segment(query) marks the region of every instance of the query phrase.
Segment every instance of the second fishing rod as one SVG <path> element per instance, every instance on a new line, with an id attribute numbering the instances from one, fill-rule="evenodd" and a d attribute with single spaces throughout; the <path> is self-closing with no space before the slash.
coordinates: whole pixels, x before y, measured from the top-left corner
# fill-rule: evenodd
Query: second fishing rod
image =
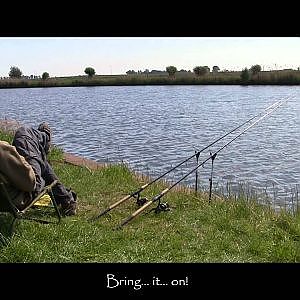
<path id="1" fill-rule="evenodd" d="M 264 110 L 253 116 L 241 124 L 237 126 L 211 143 L 200 150 L 195 151 L 195 153 L 182 161 L 161 175 L 155 178 L 150 182 L 143 185 L 135 191 L 127 195 L 121 199 L 114 203 L 109 206 L 100 212 L 101 213 L 90 220 L 95 220 L 104 215 L 121 204 L 133 197 L 137 198 L 137 202 L 140 198 L 140 193 L 148 187 L 156 182 L 171 172 L 190 160 L 194 157 L 196 157 L 198 165 L 199 154 L 215 144 L 244 126 L 252 121 L 257 118 L 265 112 L 267 112 L 277 106 L 288 100 L 290 97 L 288 99 L 276 101 L 276 102 L 264 109 Z M 197 186 L 197 172 L 196 174 L 196 188 Z"/>

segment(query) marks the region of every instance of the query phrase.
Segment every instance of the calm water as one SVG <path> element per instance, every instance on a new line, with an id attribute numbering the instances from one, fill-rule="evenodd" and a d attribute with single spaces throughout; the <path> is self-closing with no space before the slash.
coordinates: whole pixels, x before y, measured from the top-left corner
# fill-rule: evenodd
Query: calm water
<path id="1" fill-rule="evenodd" d="M 18 89 L 0 89 L 0 118 L 16 119 L 25 124 L 36 126 L 42 121 L 47 121 L 54 130 L 54 143 L 72 153 L 86 156 L 100 161 L 125 162 L 134 170 L 153 176 L 158 176 L 176 164 L 194 153 L 195 149 L 200 149 L 273 103 L 292 95 L 295 96 L 267 118 L 252 128 L 218 154 L 214 164 L 214 186 L 217 187 L 225 182 L 248 182 L 254 187 L 266 190 L 276 187 L 276 198 L 284 200 L 288 192 L 300 183 L 300 163 L 299 159 L 300 143 L 300 87 L 294 86 L 129 86 L 122 87 L 85 87 Z M 195 158 L 168 176 L 168 180 L 177 180 L 195 166 Z M 200 185 L 207 188 L 211 165 L 209 161 L 204 167 L 200 167 Z M 215 152 L 235 135 L 230 135 L 227 139 L 213 146 L 199 157 L 206 158 L 210 151 Z M 190 175 L 184 183 L 192 186 L 195 181 L 194 175 Z"/>

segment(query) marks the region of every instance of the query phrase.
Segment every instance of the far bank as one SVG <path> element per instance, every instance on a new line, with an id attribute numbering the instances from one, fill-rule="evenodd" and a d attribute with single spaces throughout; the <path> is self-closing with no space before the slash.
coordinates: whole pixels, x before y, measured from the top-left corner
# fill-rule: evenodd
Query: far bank
<path id="1" fill-rule="evenodd" d="M 52 77 L 46 79 L 34 78 L 36 79 L 20 78 L 18 79 L 8 78 L 0 80 L 0 88 L 23 88 L 46 87 L 65 87 L 88 86 L 118 86 L 151 85 L 300 85 L 300 71 L 296 70 L 279 70 L 277 71 L 263 71 L 253 76 L 246 80 L 241 78 L 241 72 L 227 72 L 209 73 L 201 76 L 197 76 L 192 73 L 181 74 L 179 73 L 173 76 L 163 75 L 142 74 L 126 75 L 95 75 L 91 77 L 86 76 Z"/>

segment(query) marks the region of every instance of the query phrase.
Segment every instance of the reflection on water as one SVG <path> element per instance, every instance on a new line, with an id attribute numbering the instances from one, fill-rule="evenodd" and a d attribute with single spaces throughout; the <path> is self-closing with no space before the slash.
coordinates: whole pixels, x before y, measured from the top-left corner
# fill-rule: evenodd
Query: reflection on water
<path id="1" fill-rule="evenodd" d="M 214 183 L 229 181 L 233 182 L 244 181 L 251 182 L 252 186 L 268 190 L 269 185 L 278 187 L 277 198 L 282 200 L 285 189 L 291 189 L 300 182 L 300 164 L 299 160 L 300 140 L 300 87 L 293 86 L 128 86 L 113 87 L 77 87 L 21 89 L 0 89 L 0 118 L 12 118 L 36 127 L 39 122 L 46 120 L 54 128 L 54 142 L 66 151 L 102 161 L 125 162 L 133 169 L 151 176 L 157 176 L 168 170 L 179 162 L 193 154 L 196 149 L 201 149 L 216 139 L 275 102 L 291 95 L 296 95 L 270 116 L 252 128 L 218 154 L 214 164 Z M 168 175 L 169 180 L 177 180 L 194 166 L 197 160 L 193 159 Z M 211 166 L 209 161 L 204 167 L 200 167 L 200 185 L 207 187 Z M 209 153 L 217 150 L 234 136 L 231 135 L 200 154 L 200 160 L 208 157 Z M 183 183 L 194 186 L 195 176 L 191 175 Z"/>

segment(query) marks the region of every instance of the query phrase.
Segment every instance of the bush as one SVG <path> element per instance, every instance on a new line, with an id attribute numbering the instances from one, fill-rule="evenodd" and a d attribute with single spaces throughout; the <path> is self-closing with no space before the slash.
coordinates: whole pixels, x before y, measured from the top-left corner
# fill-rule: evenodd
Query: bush
<path id="1" fill-rule="evenodd" d="M 95 75 L 95 70 L 91 67 L 87 67 L 84 72 L 90 77 L 93 77 L 91 76 Z"/>
<path id="2" fill-rule="evenodd" d="M 247 82 L 248 81 L 250 77 L 249 72 L 247 68 L 246 68 L 242 70 L 241 74 L 241 78 L 243 82 Z"/>
<path id="3" fill-rule="evenodd" d="M 174 76 L 177 71 L 177 68 L 173 66 L 168 66 L 167 68 L 166 66 L 166 71 L 169 75 L 170 76 Z"/>
<path id="4" fill-rule="evenodd" d="M 48 72 L 44 72 L 42 75 L 42 79 L 45 80 L 49 78 L 49 73 Z"/>
<path id="5" fill-rule="evenodd" d="M 22 71 L 17 67 L 13 66 L 10 68 L 9 77 L 14 78 L 21 78 L 22 74 Z"/>

